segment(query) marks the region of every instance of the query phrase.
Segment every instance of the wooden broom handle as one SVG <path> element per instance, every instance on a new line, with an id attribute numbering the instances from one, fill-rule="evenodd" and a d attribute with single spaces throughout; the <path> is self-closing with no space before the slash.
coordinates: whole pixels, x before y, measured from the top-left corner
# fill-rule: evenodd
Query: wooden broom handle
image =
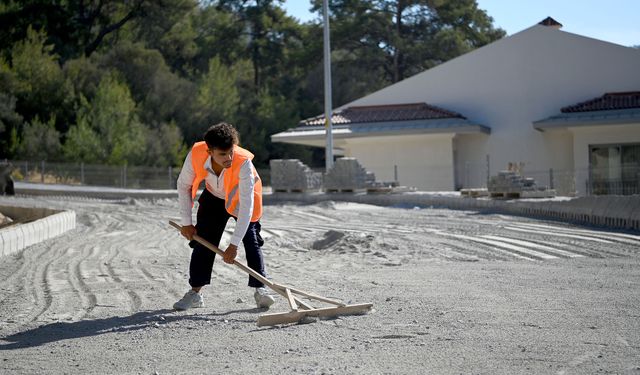
<path id="1" fill-rule="evenodd" d="M 270 288 L 275 290 L 272 282 L 260 274 L 239 261 L 234 260 L 233 264 L 242 270 L 258 280 L 263 283 L 269 286 Z M 222 257 L 224 256 L 224 251 L 221 250 L 216 246 L 207 241 L 203 238 L 196 234 L 193 237 L 193 239 L 209 249 Z M 176 229 L 181 230 L 182 227 L 178 224 L 172 221 L 169 221 L 169 224 L 176 228 Z"/>
<path id="2" fill-rule="evenodd" d="M 252 276 L 267 286 L 274 291 L 286 298 L 289 299 L 289 297 L 284 286 L 274 283 L 257 272 L 247 266 L 241 262 L 234 260 L 233 265 L 239 268 L 246 273 Z M 214 245 L 196 234 L 192 237 L 196 241 L 222 257 L 224 256 L 224 252 Z M 311 309 L 311 306 L 298 298 L 294 297 L 295 301 L 307 309 Z M 169 224 L 179 230 L 181 230 L 182 226 L 170 220 Z"/>

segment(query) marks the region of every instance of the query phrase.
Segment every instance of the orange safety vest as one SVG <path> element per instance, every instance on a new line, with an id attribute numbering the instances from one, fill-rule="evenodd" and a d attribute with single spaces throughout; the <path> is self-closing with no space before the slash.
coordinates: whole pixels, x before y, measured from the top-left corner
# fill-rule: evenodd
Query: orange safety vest
<path id="1" fill-rule="evenodd" d="M 232 163 L 231 167 L 226 170 L 224 174 L 225 206 L 228 213 L 236 217 L 238 216 L 239 204 L 239 175 L 242 164 L 247 160 L 252 160 L 254 156 L 252 153 L 234 144 Z M 204 167 L 205 162 L 209 156 L 207 152 L 208 147 L 206 142 L 202 141 L 194 144 L 191 151 L 191 160 L 195 175 L 192 186 L 192 200 L 196 196 L 199 185 L 206 177 L 208 173 Z M 262 217 L 262 185 L 261 180 L 255 168 L 252 168 L 252 175 L 255 181 L 253 193 L 254 195 L 254 203 L 253 212 L 250 222 L 256 222 Z"/>

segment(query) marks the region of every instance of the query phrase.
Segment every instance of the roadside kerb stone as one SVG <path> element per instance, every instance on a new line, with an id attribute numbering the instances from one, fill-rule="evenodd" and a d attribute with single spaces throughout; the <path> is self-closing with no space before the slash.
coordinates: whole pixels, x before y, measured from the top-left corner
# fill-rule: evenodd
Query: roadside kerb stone
<path id="1" fill-rule="evenodd" d="M 34 235 L 33 231 L 31 227 L 31 223 L 30 223 L 22 225 L 18 225 L 18 228 L 22 230 L 23 246 L 23 248 L 29 246 L 33 243 L 34 239 Z"/>
<path id="2" fill-rule="evenodd" d="M 10 230 L 4 230 L 0 232 L 4 239 L 3 244 L 2 255 L 8 255 L 17 251 L 18 246 L 17 245 L 17 232 L 13 230 L 9 231 Z"/>
<path id="3" fill-rule="evenodd" d="M 0 230 L 0 256 L 9 255 L 28 247 L 64 233 L 75 228 L 76 224 L 76 216 L 74 211 L 64 211 L 41 208 L 2 206 L 0 211 L 7 212 L 10 217 L 18 217 L 21 210 L 26 217 L 34 219 L 34 215 L 42 215 L 44 216 L 28 223 L 12 225 Z"/>
<path id="4" fill-rule="evenodd" d="M 631 211 L 630 223 L 632 228 L 640 231 L 640 199 L 636 199 L 635 202 L 633 209 Z"/>
<path id="5" fill-rule="evenodd" d="M 588 222 L 590 217 L 593 215 L 593 205 L 589 198 L 591 197 L 583 197 L 564 202 L 561 206 L 567 214 L 567 219 L 571 220 L 584 222 Z"/>
<path id="6" fill-rule="evenodd" d="M 634 218 L 633 212 L 638 205 L 640 205 L 640 197 L 634 197 L 637 199 L 626 200 L 621 197 L 616 196 L 613 203 L 608 207 L 606 212 L 607 216 L 614 218 L 618 221 L 617 226 L 621 226 L 626 224 L 629 228 L 633 226 L 632 222 Z"/>

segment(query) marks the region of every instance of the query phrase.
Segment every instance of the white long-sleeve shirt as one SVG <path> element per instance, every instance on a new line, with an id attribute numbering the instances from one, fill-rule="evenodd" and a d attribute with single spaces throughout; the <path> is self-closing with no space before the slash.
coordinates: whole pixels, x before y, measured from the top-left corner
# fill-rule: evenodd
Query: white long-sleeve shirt
<path id="1" fill-rule="evenodd" d="M 253 164 L 250 160 L 246 160 L 242 165 L 240 169 L 239 184 L 239 202 L 237 222 L 230 243 L 236 246 L 241 242 L 249 226 L 250 220 L 253 213 L 254 199 L 253 193 L 255 181 L 252 175 Z M 178 199 L 182 226 L 192 225 L 192 209 L 193 205 L 192 192 L 192 186 L 196 175 L 192 165 L 191 156 L 191 150 L 185 160 L 177 181 Z M 216 175 L 211 166 L 211 157 L 208 157 L 203 168 L 208 172 L 205 178 L 205 187 L 213 196 L 225 200 L 224 179 L 224 173 L 229 172 L 226 168 L 221 171 L 220 175 Z"/>

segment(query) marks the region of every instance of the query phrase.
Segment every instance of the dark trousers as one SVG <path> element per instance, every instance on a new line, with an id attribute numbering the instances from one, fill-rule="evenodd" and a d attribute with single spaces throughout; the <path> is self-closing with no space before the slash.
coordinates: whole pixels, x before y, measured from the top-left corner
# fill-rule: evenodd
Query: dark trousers
<path id="1" fill-rule="evenodd" d="M 229 218 L 234 217 L 225 210 L 225 201 L 214 196 L 205 189 L 198 200 L 199 204 L 196 227 L 197 234 L 214 245 L 218 247 Z M 216 253 L 195 241 L 188 243 L 193 249 L 190 264 L 190 275 L 189 284 L 193 287 L 200 287 L 210 284 L 213 265 Z M 260 274 L 266 277 L 263 255 L 261 248 L 264 242 L 260 234 L 261 227 L 259 222 L 251 222 L 242 240 L 245 250 L 248 266 Z M 263 287 L 263 283 L 249 275 L 248 286 L 253 287 Z"/>

